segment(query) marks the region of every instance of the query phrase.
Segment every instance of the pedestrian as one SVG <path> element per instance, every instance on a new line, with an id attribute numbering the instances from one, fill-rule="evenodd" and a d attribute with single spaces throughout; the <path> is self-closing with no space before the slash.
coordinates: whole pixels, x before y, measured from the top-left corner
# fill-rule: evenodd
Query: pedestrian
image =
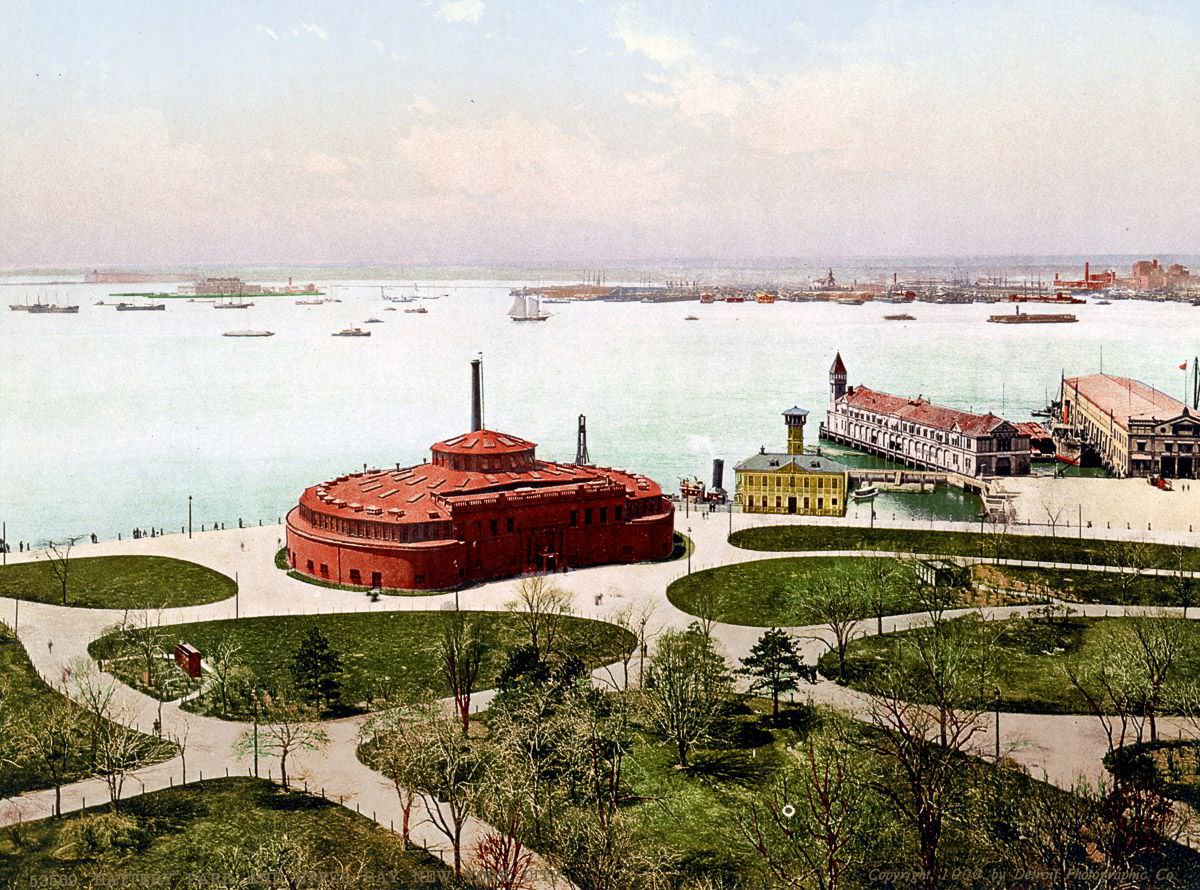
<path id="1" fill-rule="evenodd" d="M 53 646 L 53 642 L 52 640 L 48 640 L 48 652 L 52 654 Z"/>

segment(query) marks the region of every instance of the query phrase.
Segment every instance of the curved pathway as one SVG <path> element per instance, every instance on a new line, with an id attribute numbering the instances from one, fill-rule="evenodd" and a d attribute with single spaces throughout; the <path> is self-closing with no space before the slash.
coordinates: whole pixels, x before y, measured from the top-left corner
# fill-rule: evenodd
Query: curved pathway
<path id="1" fill-rule="evenodd" d="M 156 617 L 163 625 L 239 617 L 445 609 L 501 610 L 512 597 L 518 579 L 488 583 L 454 593 L 382 597 L 373 604 L 364 593 L 324 588 L 294 579 L 275 567 L 274 555 L 282 544 L 282 526 L 270 526 L 96 544 L 76 547 L 76 557 L 135 554 L 171 556 L 200 563 L 239 579 L 239 596 L 213 604 L 160 610 Z M 677 516 L 677 528 L 689 531 L 697 546 L 691 560 L 584 569 L 562 575 L 559 582 L 573 594 L 576 615 L 609 620 L 621 609 L 647 615 L 647 634 L 685 626 L 695 619 L 666 601 L 666 586 L 688 572 L 741 562 L 788 557 L 902 555 L 861 551 L 804 553 L 743 550 L 727 543 L 728 529 L 797 522 L 795 517 L 696 513 Z M 1067 788 L 1082 774 L 1097 779 L 1107 747 L 1099 722 L 1092 717 L 1001 713 L 1001 747 L 1035 775 Z M 323 751 L 296 754 L 289 770 L 294 783 L 353 807 L 385 826 L 399 823 L 398 802 L 389 781 L 357 761 L 356 746 L 363 717 L 325 723 L 332 741 Z M 38 673 L 54 686 L 62 686 L 71 671 L 97 669 L 87 653 L 87 644 L 121 621 L 125 613 L 20 602 L 17 633 Z M 234 759 L 232 749 L 246 725 L 185 713 L 177 702 L 162 704 L 163 735 L 186 738 L 187 780 L 245 771 L 248 765 Z M 117 683 L 116 712 L 123 723 L 149 729 L 159 711 L 158 701 Z M 54 793 L 50 789 L 0 801 L 0 824 L 49 815 Z M 134 773 L 126 784 L 126 794 L 161 788 L 183 779 L 183 759 L 178 758 Z M 806 692 L 814 700 L 862 716 L 870 705 L 868 696 L 823 680 Z M 713 632 L 731 659 L 746 655 L 764 628 L 717 623 Z M 93 778 L 63 788 L 64 811 L 108 798 L 103 781 Z M 413 840 L 445 859 L 451 855 L 444 838 L 419 813 L 414 817 Z M 822 628 L 796 626 L 787 630 L 802 637 L 806 657 L 813 659 L 824 651 Z M 1084 615 L 1129 614 L 1140 610 L 1071 603 L 1069 607 Z M 903 615 L 884 619 L 884 633 L 920 625 L 925 615 Z M 15 600 L 0 598 L 0 619 L 12 626 L 19 610 Z M 1029 611 L 1034 605 L 983 609 L 986 618 L 998 618 Z M 1098 570 L 1102 567 L 1001 560 L 1006 564 Z M 1146 539 L 1146 534 L 1088 530 L 1089 536 Z M 977 531 L 973 523 L 933 523 L 933 529 Z M 466 833 L 464 852 L 486 827 L 475 821 Z M 608 681 L 621 672 L 611 667 L 593 672 L 598 681 Z M 1161 543 L 1179 543 L 1180 534 L 1151 535 Z M 1182 725 L 1162 720 L 1164 735 L 1182 731 Z M 993 749 L 990 734 L 979 739 L 981 755 Z M 31 561 L 35 554 L 8 554 L 9 562 Z M 891 527 L 931 528 L 924 523 L 886 523 Z M 874 634 L 874 621 L 866 621 L 862 631 Z M 969 556 L 961 562 L 993 562 Z M 817 524 L 850 525 L 841 520 Z"/>

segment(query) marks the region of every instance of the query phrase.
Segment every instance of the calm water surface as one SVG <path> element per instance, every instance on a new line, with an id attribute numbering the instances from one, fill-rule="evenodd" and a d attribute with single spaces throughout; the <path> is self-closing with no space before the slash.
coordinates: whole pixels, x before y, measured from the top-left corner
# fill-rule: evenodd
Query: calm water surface
<path id="1" fill-rule="evenodd" d="M 515 324 L 507 319 L 509 283 L 421 282 L 418 292 L 441 297 L 410 304 L 385 303 L 376 284 L 343 282 L 331 291 L 344 302 L 305 308 L 289 298 L 257 298 L 252 309 L 216 311 L 211 304 L 170 301 L 166 312 L 130 313 L 92 304 L 118 289 L 174 290 L 175 285 L 125 287 L 105 285 L 0 286 L 0 511 L 13 541 L 94 532 L 104 538 L 150 524 L 177 530 L 186 522 L 188 494 L 194 495 L 196 523 L 276 520 L 308 484 L 350 469 L 421 461 L 434 441 L 465 431 L 469 423 L 469 359 L 485 354 L 486 425 L 536 441 L 543 459 L 573 460 L 577 414 L 587 414 L 592 462 L 641 470 L 674 490 L 681 475 L 710 476 L 712 457 L 725 458 L 729 485 L 734 463 L 761 447 L 782 448 L 785 438 L 780 412 L 794 404 L 811 409 L 810 444 L 828 401 L 827 372 L 837 349 L 847 362 L 850 382 L 1023 419 L 1056 391 L 1060 375 L 1104 370 L 1135 376 L 1182 397 L 1184 375 L 1176 366 L 1200 350 L 1200 308 L 1131 302 L 1073 307 L 1079 324 L 1017 327 L 984 323 L 996 306 L 907 306 L 915 322 L 884 322 L 896 306 L 809 304 L 579 304 L 546 306 L 554 315 L 547 323 Z M 975 499 L 947 493 L 880 496 L 880 514 L 975 516 Z M 7 310 L 7 304 L 37 298 L 82 305 L 78 316 L 41 316 Z M 333 331 L 380 317 L 369 338 L 333 338 Z M 230 339 L 224 330 L 272 329 L 270 339 Z M 417 305 L 428 309 L 426 316 L 403 313 Z M 411 281 L 389 292 L 413 294 Z"/>

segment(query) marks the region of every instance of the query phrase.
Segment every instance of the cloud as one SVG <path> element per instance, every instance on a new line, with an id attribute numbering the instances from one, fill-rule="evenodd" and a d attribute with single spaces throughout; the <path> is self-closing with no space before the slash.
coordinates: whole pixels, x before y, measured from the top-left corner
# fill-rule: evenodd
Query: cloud
<path id="1" fill-rule="evenodd" d="M 261 24 L 257 24 L 255 27 L 256 32 L 259 32 L 264 34 L 274 41 L 278 41 L 278 36 L 275 31 Z"/>
<path id="2" fill-rule="evenodd" d="M 612 31 L 612 36 L 622 41 L 627 54 L 638 53 L 666 68 L 675 66 L 695 56 L 695 50 L 689 43 L 672 35 L 647 29 L 636 22 L 632 9 L 626 5 L 618 9 L 615 26 Z"/>
<path id="3" fill-rule="evenodd" d="M 314 23 L 306 22 L 302 20 L 300 25 L 303 30 L 323 41 L 328 41 L 328 33 L 321 27 Z"/>
<path id="4" fill-rule="evenodd" d="M 347 164 L 339 158 L 322 152 L 315 152 L 309 156 L 305 164 L 305 168 L 308 172 L 333 175 L 344 173 Z"/>
<path id="5" fill-rule="evenodd" d="M 437 109 L 433 103 L 425 97 L 419 95 L 414 97 L 413 102 L 406 106 L 407 110 L 413 113 L 429 115 L 436 113 Z"/>
<path id="6" fill-rule="evenodd" d="M 446 0 L 439 5 L 436 15 L 448 22 L 464 22 L 472 24 L 478 24 L 484 12 L 484 0 Z"/>
<path id="7" fill-rule="evenodd" d="M 588 46 L 584 46 L 576 49 L 572 51 L 571 55 L 575 56 L 579 56 L 584 54 L 588 52 Z"/>
<path id="8" fill-rule="evenodd" d="M 384 43 L 376 38 L 371 41 L 373 46 L 383 51 L 384 47 Z"/>

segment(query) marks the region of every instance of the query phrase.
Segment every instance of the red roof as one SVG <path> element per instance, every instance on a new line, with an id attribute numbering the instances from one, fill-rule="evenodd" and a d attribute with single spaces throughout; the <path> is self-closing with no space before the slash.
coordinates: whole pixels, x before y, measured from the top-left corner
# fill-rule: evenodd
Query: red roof
<path id="1" fill-rule="evenodd" d="M 980 415 L 934 404 L 922 398 L 912 399 L 875 391 L 861 386 L 850 389 L 844 398 L 845 402 L 851 406 L 875 413 L 888 415 L 929 427 L 946 430 L 956 429 L 968 435 L 976 436 L 985 435 L 1007 421 L 991 413 Z"/>
<path id="2" fill-rule="evenodd" d="M 1105 374 L 1094 374 L 1064 379 L 1064 386 L 1076 390 L 1080 397 L 1090 402 L 1102 411 L 1111 414 L 1117 424 L 1127 429 L 1129 419 L 1146 420 L 1166 420 L 1187 413 L 1188 409 L 1184 403 L 1157 389 L 1134 379 Z"/>
<path id="3" fill-rule="evenodd" d="M 443 464 L 427 463 L 395 470 L 374 469 L 342 475 L 306 489 L 300 499 L 302 505 L 319 513 L 346 518 L 381 519 L 405 523 L 450 519 L 453 506 L 457 503 L 503 494 L 511 498 L 523 498 L 540 494 L 560 496 L 575 491 L 589 491 L 605 487 L 623 487 L 628 498 L 661 497 L 660 486 L 645 476 L 616 469 L 532 460 L 527 470 L 487 472 L 459 470 Z M 495 439 L 497 448 L 520 450 L 516 442 L 531 450 L 534 445 L 518 438 L 485 431 L 478 431 L 445 442 L 450 449 L 463 448 L 468 439 L 478 448 Z"/>
<path id="4" fill-rule="evenodd" d="M 842 359 L 839 352 L 835 355 L 835 359 L 830 372 L 832 374 L 839 374 L 843 375 L 847 374 L 847 370 Z"/>
<path id="5" fill-rule="evenodd" d="M 533 449 L 535 444 L 515 436 L 484 429 L 474 431 L 434 444 L 432 450 L 440 452 L 458 454 L 475 454 L 486 453 L 493 454 L 516 453 Z"/>

